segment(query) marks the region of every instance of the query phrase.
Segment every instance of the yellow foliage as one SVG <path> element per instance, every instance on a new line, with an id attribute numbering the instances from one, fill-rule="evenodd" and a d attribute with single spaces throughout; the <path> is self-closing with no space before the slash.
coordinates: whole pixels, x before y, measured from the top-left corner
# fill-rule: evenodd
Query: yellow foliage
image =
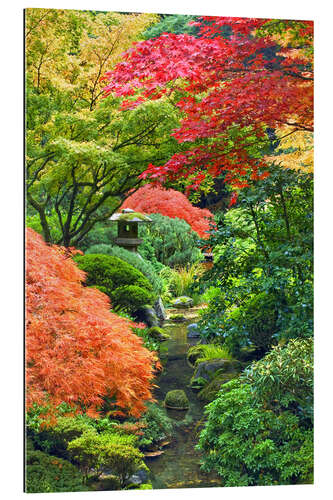
<path id="1" fill-rule="evenodd" d="M 268 156 L 264 159 L 269 162 L 279 162 L 283 167 L 301 171 L 308 173 L 313 173 L 314 165 L 314 151 L 313 132 L 298 130 L 288 135 L 289 132 L 292 132 L 292 127 L 286 126 L 281 128 L 277 131 L 277 135 L 280 139 L 279 150 L 282 152 L 277 156 Z"/>
<path id="2" fill-rule="evenodd" d="M 82 100 L 88 103 L 92 110 L 95 106 L 97 101 L 101 96 L 105 82 L 101 82 L 100 78 L 120 60 L 123 52 L 130 48 L 133 42 L 139 39 L 141 34 L 149 25 L 158 20 L 158 16 L 154 14 L 124 14 L 112 12 L 102 13 L 95 13 L 84 11 L 30 8 L 26 10 L 26 64 L 28 73 L 31 74 L 35 88 L 40 89 L 51 86 L 62 91 L 68 91 L 72 98 Z"/>

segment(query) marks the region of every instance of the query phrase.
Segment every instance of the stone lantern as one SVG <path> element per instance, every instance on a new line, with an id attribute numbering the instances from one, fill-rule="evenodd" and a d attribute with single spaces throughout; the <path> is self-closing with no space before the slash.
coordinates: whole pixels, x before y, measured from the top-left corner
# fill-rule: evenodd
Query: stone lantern
<path id="1" fill-rule="evenodd" d="M 138 238 L 138 224 L 143 223 L 152 223 L 153 221 L 147 215 L 136 212 L 132 209 L 126 208 L 119 213 L 115 213 L 111 216 L 109 220 L 117 222 L 118 226 L 118 235 L 115 241 L 117 245 L 126 249 L 133 252 L 137 252 L 137 247 L 142 243 L 142 239 Z"/>

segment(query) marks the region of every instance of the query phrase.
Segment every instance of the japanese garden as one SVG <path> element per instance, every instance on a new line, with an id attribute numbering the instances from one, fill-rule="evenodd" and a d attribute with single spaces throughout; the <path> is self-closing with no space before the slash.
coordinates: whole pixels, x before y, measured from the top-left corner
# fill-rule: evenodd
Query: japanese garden
<path id="1" fill-rule="evenodd" d="M 25 330 L 25 488 L 28 493 L 288 485 L 313 484 L 313 21 L 30 8 L 25 10 L 26 269 Z"/>

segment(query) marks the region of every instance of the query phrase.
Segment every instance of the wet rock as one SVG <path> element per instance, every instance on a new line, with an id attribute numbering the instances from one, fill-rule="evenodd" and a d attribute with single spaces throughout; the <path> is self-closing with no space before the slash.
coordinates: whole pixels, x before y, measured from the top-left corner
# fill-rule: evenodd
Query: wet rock
<path id="1" fill-rule="evenodd" d="M 189 325 L 188 324 L 187 331 L 187 337 L 190 338 L 196 338 L 200 337 L 200 332 L 198 328 L 198 324 L 197 323 L 193 323 Z"/>
<path id="2" fill-rule="evenodd" d="M 147 483 L 149 479 L 149 475 L 147 471 L 142 469 L 140 469 L 128 479 L 127 483 L 129 484 L 138 485 L 142 484 Z"/>
<path id="3" fill-rule="evenodd" d="M 159 326 L 159 321 L 154 308 L 150 305 L 146 305 L 142 307 L 136 312 L 136 319 L 142 322 L 143 322 L 149 327 Z"/>
<path id="4" fill-rule="evenodd" d="M 189 407 L 189 401 L 184 390 L 172 390 L 168 392 L 167 393 L 164 402 L 165 407 L 172 409 L 181 410 L 187 410 Z"/>
<path id="5" fill-rule="evenodd" d="M 224 359 L 213 359 L 205 361 L 199 363 L 196 368 L 193 376 L 191 380 L 191 384 L 197 385 L 196 382 L 197 379 L 203 379 L 208 381 L 212 380 L 212 379 L 217 372 L 221 373 L 232 372 L 236 371 L 240 369 L 241 365 L 239 361 Z"/>
<path id="6" fill-rule="evenodd" d="M 159 320 L 163 323 L 167 318 L 167 317 L 163 302 L 160 296 L 155 303 L 154 305 L 154 309 Z"/>
<path id="7" fill-rule="evenodd" d="M 181 296 L 176 298 L 171 301 L 172 305 L 177 308 L 189 308 L 193 306 L 193 299 L 189 297 L 185 296 Z"/>

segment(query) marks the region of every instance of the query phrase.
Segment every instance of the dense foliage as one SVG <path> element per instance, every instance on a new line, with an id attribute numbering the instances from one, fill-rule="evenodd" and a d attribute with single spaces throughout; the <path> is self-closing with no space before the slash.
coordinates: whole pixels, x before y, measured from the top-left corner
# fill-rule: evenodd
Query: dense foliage
<path id="1" fill-rule="evenodd" d="M 221 477 L 224 486 L 236 486 L 313 483 L 313 431 L 310 418 L 305 418 L 299 408 L 308 410 L 313 393 L 313 363 L 312 342 L 306 340 L 292 341 L 284 347 L 275 348 L 272 352 L 249 368 L 248 375 L 243 381 L 234 380 L 222 386 L 217 398 L 205 408 L 208 419 L 199 441 L 199 446 L 205 453 L 204 470 L 216 470 Z M 310 415 L 305 411 L 306 417 Z"/>
<path id="2" fill-rule="evenodd" d="M 152 366 L 154 358 L 152 354 L 142 346 L 142 340 L 132 332 L 130 321 L 120 317 L 110 311 L 110 304 L 106 295 L 90 287 L 83 287 L 84 274 L 60 248 L 47 246 L 39 235 L 28 229 L 27 234 L 26 287 L 26 403 L 28 409 L 35 403 L 47 405 L 54 407 L 65 401 L 72 406 L 74 411 L 87 411 L 95 415 L 103 402 L 103 395 L 113 397 L 113 407 L 138 416 L 144 408 L 144 401 L 151 399 L 150 384 L 153 374 Z"/>
<path id="3" fill-rule="evenodd" d="M 172 218 L 158 214 L 151 214 L 150 217 L 153 221 L 153 224 L 144 224 L 140 229 L 140 236 L 144 242 L 139 246 L 139 251 L 142 256 L 153 263 L 157 261 L 160 263 L 170 267 L 177 266 L 183 266 L 197 261 L 201 259 L 201 253 L 198 247 L 198 236 L 183 219 L 176 218 Z M 164 266 L 159 266 L 160 270 Z"/>
<path id="4" fill-rule="evenodd" d="M 212 215 L 210 211 L 206 209 L 202 209 L 193 206 L 183 193 L 170 189 L 165 189 L 161 187 L 151 186 L 149 184 L 140 188 L 133 194 L 126 199 L 121 208 L 130 208 L 140 212 L 149 213 L 156 213 L 173 218 L 179 218 L 185 220 L 200 237 L 207 237 L 210 226 L 210 222 L 212 222 Z"/>
<path id="5" fill-rule="evenodd" d="M 136 312 L 142 305 L 154 303 L 156 298 L 152 290 L 152 286 L 150 282 L 142 273 L 126 262 L 117 257 L 103 254 L 88 254 L 74 257 L 78 267 L 87 273 L 86 284 L 89 286 L 97 287 L 109 296 L 113 307 L 117 308 L 128 309 L 129 312 Z"/>
<path id="6" fill-rule="evenodd" d="M 195 25 L 199 27 L 199 36 L 195 37 L 188 34 L 163 33 L 160 37 L 137 43 L 114 69 L 107 72 L 108 84 L 105 89 L 106 95 L 126 97 L 123 103 L 129 110 L 156 99 L 163 103 L 166 96 L 172 96 L 184 115 L 180 127 L 172 133 L 179 143 L 187 143 L 187 150 L 174 154 L 167 163 L 150 164 L 141 177 L 162 182 L 186 177 L 192 181 L 187 187 L 195 189 L 209 176 L 215 177 L 226 171 L 225 181 L 240 188 L 249 184 L 245 177 L 248 173 L 254 180 L 266 175 L 266 163 L 262 156 L 274 135 L 274 129 L 285 125 L 288 129 L 284 136 L 291 135 L 299 131 L 313 131 L 313 22 L 244 18 L 202 17 Z M 221 31 L 228 28 L 232 31 L 224 37 Z"/>
<path id="7" fill-rule="evenodd" d="M 28 450 L 26 456 L 26 493 L 33 493 L 62 492 L 86 491 L 87 489 L 84 484 L 83 476 L 73 464 L 66 460 L 53 456 L 47 454 L 41 451 Z"/>
<path id="8" fill-rule="evenodd" d="M 117 257 L 131 265 L 140 272 L 148 279 L 152 286 L 155 293 L 160 294 L 163 288 L 163 284 L 162 281 L 151 262 L 142 258 L 141 256 L 134 252 L 129 251 L 121 247 L 117 246 L 113 246 L 105 244 L 100 244 L 91 246 L 87 249 L 86 254 L 104 254 L 113 256 Z"/>
<path id="9" fill-rule="evenodd" d="M 221 342 L 225 342 L 234 354 L 242 347 L 255 344 L 262 353 L 281 338 L 285 339 L 301 337 L 306 338 L 312 335 L 313 323 L 313 183 L 311 175 L 282 169 L 272 165 L 269 177 L 241 190 L 236 208 L 231 208 L 228 212 L 217 217 L 217 229 L 212 231 L 209 243 L 214 249 L 214 267 L 202 278 L 202 287 L 215 286 L 215 292 L 210 301 L 209 308 L 203 313 L 202 324 L 203 337 L 216 338 Z"/>
<path id="10" fill-rule="evenodd" d="M 151 14 L 123 14 L 119 13 L 45 9 L 26 9 L 26 154 L 27 199 L 29 215 L 38 216 L 45 240 L 66 246 L 77 245 L 92 228 L 96 222 L 107 219 L 121 204 L 128 190 L 140 185 L 139 175 L 150 161 L 167 160 L 178 148 L 177 142 L 170 135 L 171 130 L 179 123 L 177 109 L 169 103 L 148 103 L 142 108 L 124 114 L 119 111 L 120 99 L 102 99 L 103 89 L 102 75 L 121 59 L 121 55 L 158 16 Z"/>

